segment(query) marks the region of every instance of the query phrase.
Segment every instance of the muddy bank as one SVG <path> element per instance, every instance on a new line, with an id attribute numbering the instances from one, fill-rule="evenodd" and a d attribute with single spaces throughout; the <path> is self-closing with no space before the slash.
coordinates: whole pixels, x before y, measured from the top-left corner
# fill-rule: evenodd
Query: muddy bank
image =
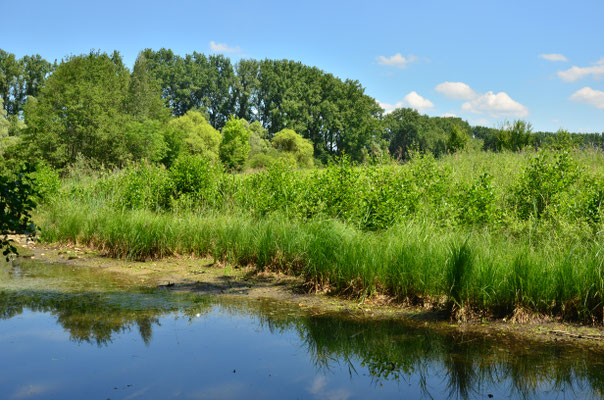
<path id="1" fill-rule="evenodd" d="M 600 326 L 586 326 L 558 322 L 547 317 L 518 313 L 502 320 L 475 319 L 467 321 L 453 321 L 447 312 L 429 307 L 420 307 L 401 304 L 384 297 L 373 297 L 360 300 L 332 296 L 327 293 L 309 293 L 302 279 L 281 274 L 263 272 L 259 273 L 252 267 L 239 267 L 221 263 L 206 258 L 172 257 L 156 261 L 140 262 L 105 257 L 98 251 L 71 245 L 45 245 L 16 238 L 19 245 L 20 259 L 48 264 L 54 264 L 76 268 L 91 268 L 99 274 L 117 282 L 118 288 L 125 290 L 136 288 L 160 288 L 167 291 L 188 292 L 226 297 L 253 299 L 271 299 L 300 308 L 312 313 L 323 314 L 336 313 L 347 318 L 372 320 L 387 319 L 402 319 L 411 324 L 440 330 L 481 334 L 502 339 L 508 336 L 545 342 L 556 342 L 585 346 L 604 351 L 604 328 Z"/>

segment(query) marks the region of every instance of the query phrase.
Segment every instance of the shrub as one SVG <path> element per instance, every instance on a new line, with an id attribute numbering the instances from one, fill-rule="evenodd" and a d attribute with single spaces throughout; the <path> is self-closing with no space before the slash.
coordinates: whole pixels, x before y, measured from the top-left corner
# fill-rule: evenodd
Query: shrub
<path id="1" fill-rule="evenodd" d="M 222 173 L 222 170 L 220 165 L 203 156 L 197 155 L 183 154 L 177 158 L 174 164 L 170 169 L 170 176 L 174 185 L 175 196 L 190 195 L 192 199 L 196 198 L 203 206 L 220 204 L 220 195 L 218 189 Z"/>
<path id="2" fill-rule="evenodd" d="M 275 134 L 271 142 L 272 146 L 280 152 L 290 155 L 295 159 L 298 167 L 308 168 L 313 166 L 313 145 L 309 140 L 305 139 L 294 131 L 290 129 L 283 129 Z"/>
<path id="3" fill-rule="evenodd" d="M 554 214 L 561 196 L 578 177 L 578 167 L 567 151 L 555 152 L 544 150 L 538 153 L 530 162 L 529 166 L 523 171 L 514 189 L 514 195 L 518 213 L 521 218 L 526 219 L 531 215 L 538 219 L 547 214 Z"/>
<path id="4" fill-rule="evenodd" d="M 128 166 L 117 175 L 111 176 L 105 179 L 109 181 L 106 188 L 114 194 L 113 199 L 115 206 L 130 209 L 143 209 L 157 211 L 168 209 L 170 205 L 172 189 L 172 182 L 166 170 L 161 166 L 145 163 Z"/>

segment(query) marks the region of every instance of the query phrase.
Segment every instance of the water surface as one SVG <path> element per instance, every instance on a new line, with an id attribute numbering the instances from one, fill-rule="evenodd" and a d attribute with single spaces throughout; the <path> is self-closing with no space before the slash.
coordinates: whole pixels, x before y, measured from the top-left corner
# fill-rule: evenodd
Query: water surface
<path id="1" fill-rule="evenodd" d="M 92 269 L 27 263 L 21 262 L 0 265 L 0 392 L 5 399 L 218 399 L 265 398 L 283 399 L 448 398 L 489 399 L 517 398 L 544 399 L 602 398 L 604 386 L 604 358 L 601 353 L 567 346 L 522 342 L 505 337 L 491 338 L 418 327 L 400 320 L 360 321 L 345 315 L 327 314 L 265 299 L 222 298 L 139 288 L 132 281 Z"/>

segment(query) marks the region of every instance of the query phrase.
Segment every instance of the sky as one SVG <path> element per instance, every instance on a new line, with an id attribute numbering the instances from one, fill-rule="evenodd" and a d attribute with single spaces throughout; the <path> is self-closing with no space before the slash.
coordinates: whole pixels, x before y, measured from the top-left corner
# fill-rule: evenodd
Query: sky
<path id="1" fill-rule="evenodd" d="M 454 1 L 329 1 L 211 1 L 107 0 L 95 2 L 79 1 L 0 0 L 3 25 L 0 47 L 18 56 L 38 54 L 51 61 L 70 55 L 86 53 L 93 49 L 109 52 L 119 50 L 128 66 L 132 66 L 140 49 L 168 47 L 181 56 L 193 52 L 226 54 L 234 61 L 243 58 L 292 59 L 319 68 L 343 79 L 358 80 L 388 113 L 395 107 L 411 107 L 431 116 L 456 115 L 474 124 L 497 127 L 505 120 L 524 119 L 533 124 L 534 130 L 555 131 L 561 128 L 577 132 L 604 132 L 604 1 L 508 0 Z"/>

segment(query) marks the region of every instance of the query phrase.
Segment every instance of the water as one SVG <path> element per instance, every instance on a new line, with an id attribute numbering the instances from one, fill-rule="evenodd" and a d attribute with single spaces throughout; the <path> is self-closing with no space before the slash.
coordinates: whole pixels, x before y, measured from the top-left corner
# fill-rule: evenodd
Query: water
<path id="1" fill-rule="evenodd" d="M 263 299 L 211 298 L 162 290 L 137 289 L 131 281 L 91 270 L 36 264 L 4 265 L 0 269 L 0 399 L 216 399 L 265 398 L 270 399 L 463 398 L 482 399 L 525 398 L 546 399 L 601 398 L 604 387 L 604 356 L 594 351 L 559 345 L 523 342 L 504 337 L 494 338 L 422 328 L 397 320 L 365 321 L 342 315 L 322 314 L 317 310 L 302 310 L 297 306 Z"/>

